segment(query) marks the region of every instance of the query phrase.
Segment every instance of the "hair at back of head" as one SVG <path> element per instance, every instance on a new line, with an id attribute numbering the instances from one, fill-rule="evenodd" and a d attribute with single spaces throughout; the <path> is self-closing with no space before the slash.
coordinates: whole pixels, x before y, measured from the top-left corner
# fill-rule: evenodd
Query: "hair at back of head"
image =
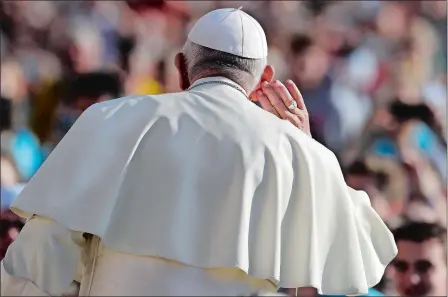
<path id="1" fill-rule="evenodd" d="M 188 40 L 182 51 L 186 58 L 188 66 L 188 76 L 191 81 L 201 78 L 213 76 L 222 76 L 230 79 L 236 82 L 247 90 L 252 90 L 256 85 L 260 79 L 266 64 L 266 59 L 255 59 L 245 58 L 198 45 Z"/>

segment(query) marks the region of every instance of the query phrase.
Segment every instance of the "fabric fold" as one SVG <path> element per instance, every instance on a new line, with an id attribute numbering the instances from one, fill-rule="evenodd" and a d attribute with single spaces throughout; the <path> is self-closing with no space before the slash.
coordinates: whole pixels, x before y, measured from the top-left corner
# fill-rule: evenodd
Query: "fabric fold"
<path id="1" fill-rule="evenodd" d="M 111 249 L 132 254 L 167 258 L 192 266 L 205 268 L 238 267 L 254 277 L 272 280 L 282 287 L 316 287 L 320 294 L 364 294 L 381 279 L 385 268 L 397 253 L 393 236 L 371 206 L 366 194 L 347 187 L 337 160 L 333 153 L 291 125 L 260 109 L 249 101 L 238 91 L 223 85 L 207 84 L 186 93 L 116 99 L 95 105 L 85 112 L 50 156 L 12 205 L 12 210 L 25 218 L 37 214 L 54 220 L 71 230 L 90 233 L 100 237 L 103 244 Z"/>

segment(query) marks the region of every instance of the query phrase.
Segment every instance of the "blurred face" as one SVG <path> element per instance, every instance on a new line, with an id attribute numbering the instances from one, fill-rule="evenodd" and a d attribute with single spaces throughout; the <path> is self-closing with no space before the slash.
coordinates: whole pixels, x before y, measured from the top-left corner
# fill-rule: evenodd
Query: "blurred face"
<path id="1" fill-rule="evenodd" d="M 397 242 L 398 254 L 393 263 L 394 269 L 394 282 L 397 290 L 400 296 L 446 296 L 446 263 L 445 256 L 446 250 L 444 250 L 443 244 L 437 239 L 433 239 L 418 243 L 404 240 Z"/>
<path id="2" fill-rule="evenodd" d="M 370 176 L 361 174 L 348 174 L 346 180 L 348 185 L 354 189 L 365 190 L 373 185 L 373 180 Z"/>
<path id="3" fill-rule="evenodd" d="M 400 5 L 401 4 L 391 2 L 389 3 L 385 2 L 377 16 L 376 21 L 377 28 L 380 34 L 389 38 L 395 38 L 403 36 L 407 29 L 407 20 L 405 11 L 404 6 Z"/>
<path id="4" fill-rule="evenodd" d="M 294 57 L 292 65 L 292 71 L 295 78 L 304 86 L 313 86 L 319 83 L 324 77 L 328 70 L 329 64 L 329 59 L 328 54 L 318 47 L 314 46 L 308 49 L 303 55 L 299 55 Z"/>
<path id="5" fill-rule="evenodd" d="M 0 163 L 1 167 L 1 182 L 0 182 L 2 187 L 11 187 L 15 185 L 19 182 L 19 176 L 14 166 L 10 160 L 2 156 L 1 159 Z"/>

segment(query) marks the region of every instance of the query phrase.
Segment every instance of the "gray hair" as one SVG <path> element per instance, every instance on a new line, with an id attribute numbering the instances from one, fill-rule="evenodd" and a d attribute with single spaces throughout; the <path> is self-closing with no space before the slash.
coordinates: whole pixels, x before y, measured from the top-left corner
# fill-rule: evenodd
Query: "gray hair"
<path id="1" fill-rule="evenodd" d="M 220 51 L 201 46 L 190 41 L 187 41 L 182 51 L 187 61 L 187 68 L 190 81 L 209 76 L 223 76 L 233 80 L 243 87 L 247 91 L 252 91 L 260 79 L 264 69 L 267 63 L 267 59 L 253 59 L 245 58 Z"/>

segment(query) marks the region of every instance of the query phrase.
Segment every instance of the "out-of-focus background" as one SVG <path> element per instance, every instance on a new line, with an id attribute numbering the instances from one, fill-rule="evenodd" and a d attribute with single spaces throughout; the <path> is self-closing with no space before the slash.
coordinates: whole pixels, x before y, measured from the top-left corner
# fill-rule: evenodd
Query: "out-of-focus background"
<path id="1" fill-rule="evenodd" d="M 446 227 L 447 173 L 446 119 L 447 89 L 447 1 L 340 1 L 336 2 L 312 1 L 130 1 L 1 1 L 1 8 L 1 205 L 2 209 L 1 234 L 1 253 L 20 231 L 21 223 L 8 210 L 9 205 L 83 111 L 93 103 L 133 94 L 155 94 L 180 91 L 173 59 L 182 46 L 194 21 L 210 10 L 225 7 L 240 7 L 260 21 L 266 32 L 269 45 L 269 61 L 275 67 L 278 80 L 293 79 L 303 94 L 310 114 L 313 137 L 336 153 L 345 172 L 347 183 L 354 188 L 367 191 L 377 212 L 393 229 L 409 221 L 424 222 L 432 226 Z M 419 246 L 399 247 L 399 256 L 409 263 L 408 270 L 395 263 L 377 288 L 387 294 L 416 292 L 408 288 L 414 285 L 415 273 L 427 286 L 438 287 L 437 278 L 430 274 L 446 272 L 446 259 L 435 257 L 426 271 L 405 257 L 410 253 L 419 259 Z M 432 231 L 425 231 L 430 240 Z"/>

